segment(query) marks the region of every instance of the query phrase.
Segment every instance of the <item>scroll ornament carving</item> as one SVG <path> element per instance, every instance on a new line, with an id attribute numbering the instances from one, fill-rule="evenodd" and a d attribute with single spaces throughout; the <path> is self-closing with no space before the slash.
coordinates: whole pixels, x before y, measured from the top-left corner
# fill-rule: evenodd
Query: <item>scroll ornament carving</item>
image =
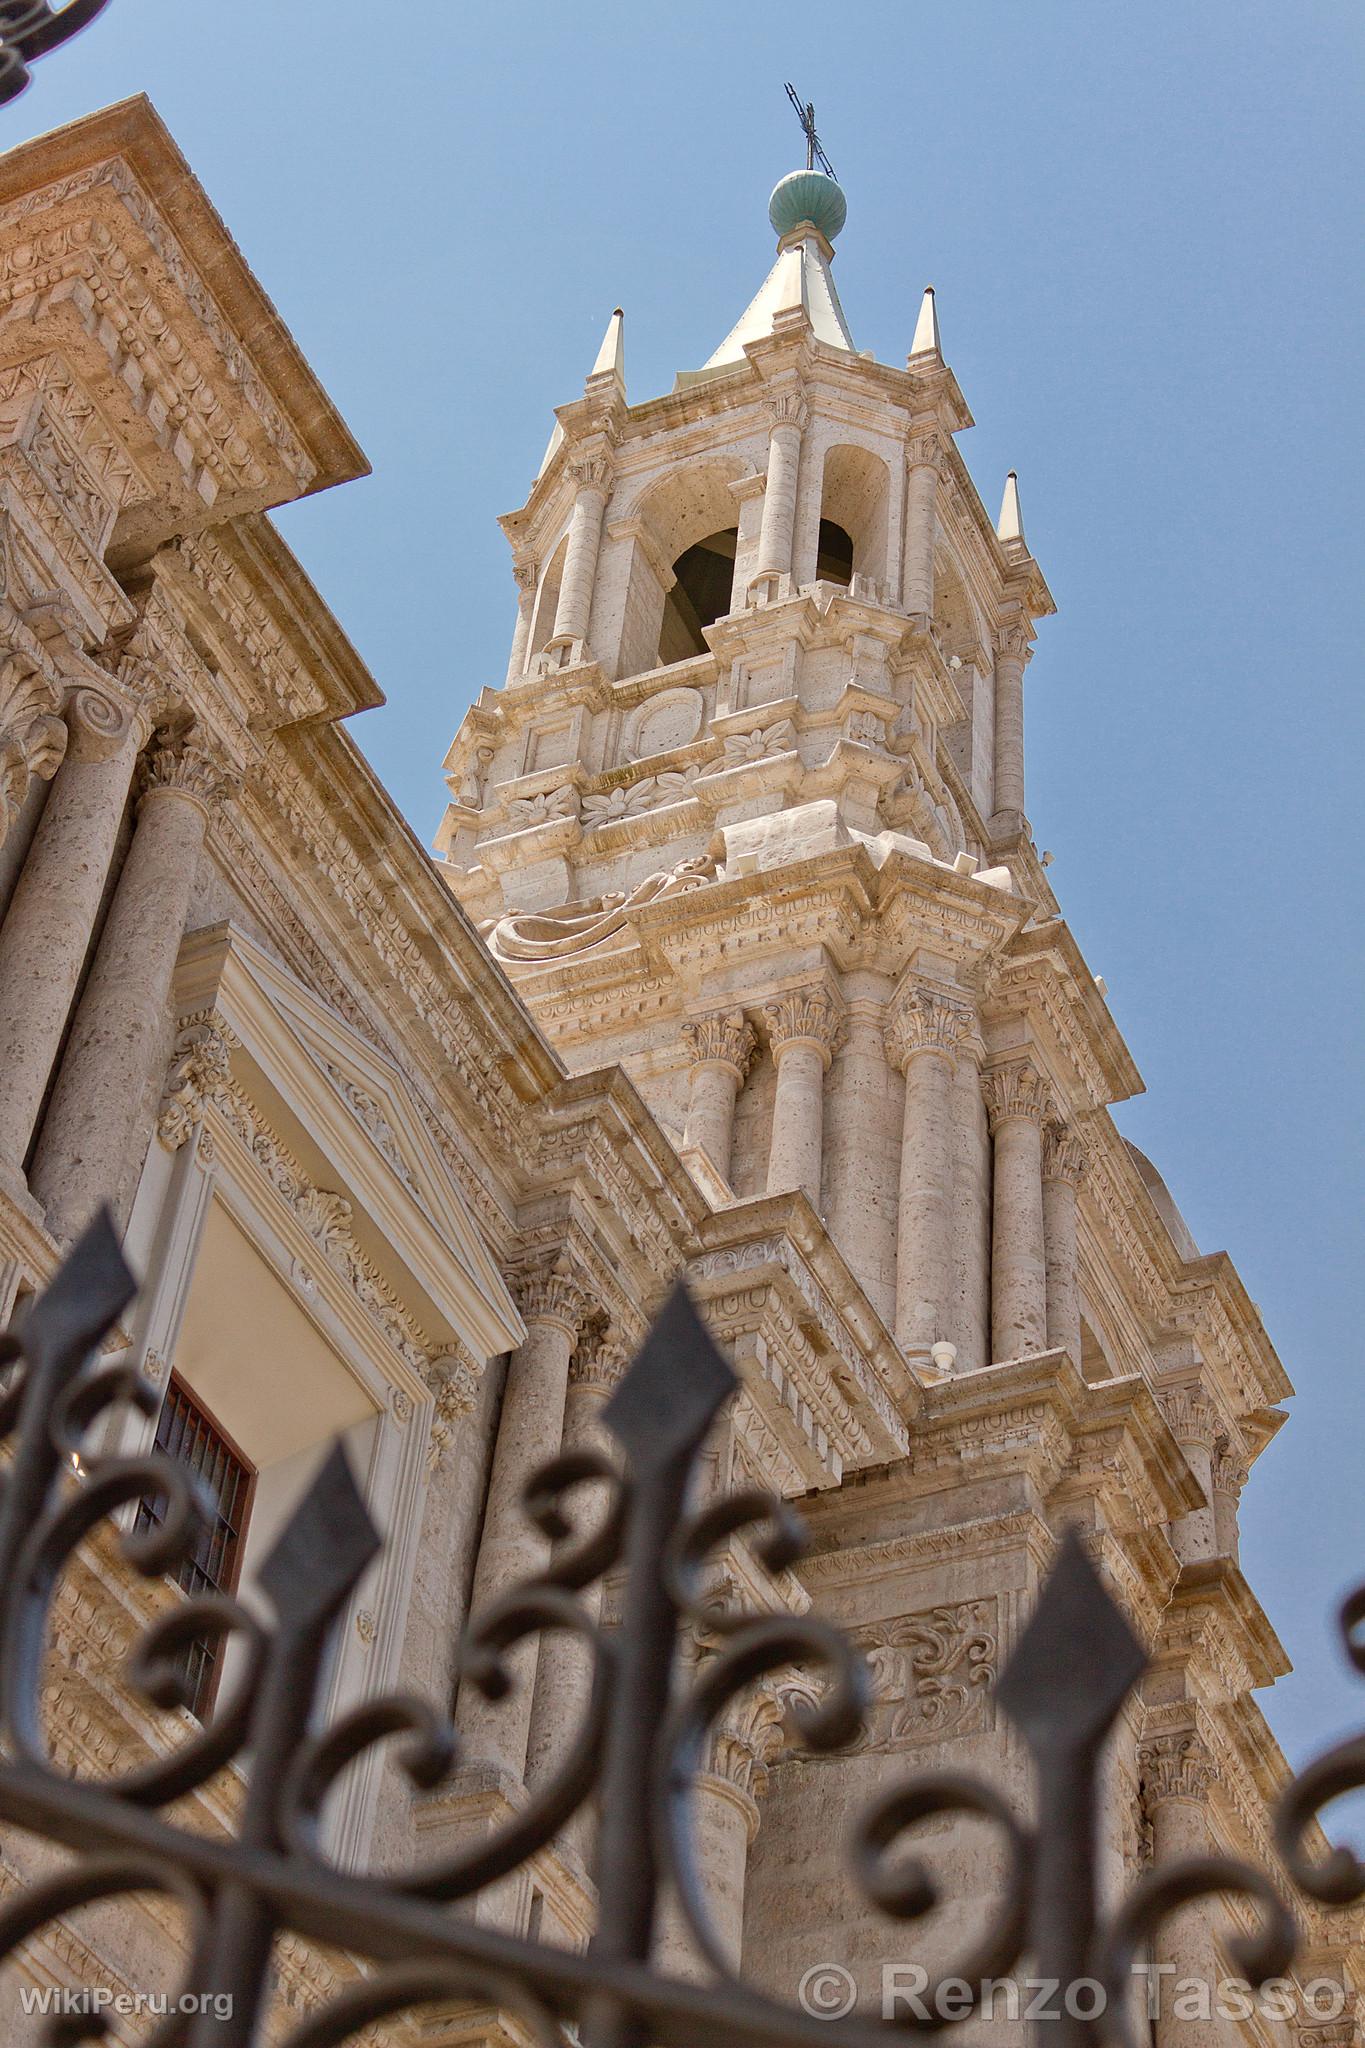
<path id="1" fill-rule="evenodd" d="M 734 1068 L 742 1082 L 757 1051 L 757 1035 L 740 1009 L 685 1021 L 680 1029 L 694 1065 L 722 1064 Z"/>
<path id="2" fill-rule="evenodd" d="M 161 1142 L 171 1152 L 179 1149 L 202 1120 L 205 1102 L 213 1090 L 228 1079 L 232 1053 L 240 1047 L 240 1041 L 215 1011 L 204 1011 L 190 1018 L 177 1036 L 159 1108 L 157 1130 Z"/>
<path id="3" fill-rule="evenodd" d="M 132 714 L 128 706 L 112 695 L 94 687 L 82 685 L 73 690 L 67 700 L 64 713 L 69 745 L 84 761 L 95 761 L 111 758 L 127 738 L 132 722 Z"/>
<path id="4" fill-rule="evenodd" d="M 1027 1120 L 1041 1126 L 1049 1119 L 1053 1106 L 1050 1091 L 1045 1080 L 1027 1059 L 1020 1059 L 988 1070 L 981 1076 L 992 1132 L 1002 1123 L 1012 1120 Z"/>
<path id="5" fill-rule="evenodd" d="M 467 757 L 461 772 L 455 802 L 462 807 L 477 811 L 482 808 L 487 775 L 496 751 L 490 743 L 476 745 Z"/>
<path id="6" fill-rule="evenodd" d="M 860 1748 L 880 1751 L 979 1732 L 990 1725 L 989 1693 L 999 1665 L 998 1619 L 994 1599 L 942 1604 L 859 1632 L 872 1672 L 875 1699 Z"/>
<path id="7" fill-rule="evenodd" d="M 1205 1797 L 1216 1774 L 1212 1757 L 1201 1737 L 1191 1730 L 1161 1735 L 1143 1743 L 1140 1752 L 1143 1797 L 1149 1808 L 1175 1798 L 1198 1801 Z"/>
<path id="8" fill-rule="evenodd" d="M 1085 1171 L 1085 1150 L 1079 1136 L 1071 1126 L 1054 1121 L 1045 1128 L 1043 1146 L 1043 1179 L 1062 1180 L 1074 1188 L 1079 1186 Z"/>
<path id="9" fill-rule="evenodd" d="M 765 1008 L 763 1014 L 768 1028 L 774 1053 L 779 1054 L 788 1045 L 799 1042 L 815 1044 L 827 1065 L 842 1039 L 843 1022 L 829 994 L 823 988 L 791 993 Z"/>
<path id="10" fill-rule="evenodd" d="M 624 933 L 631 912 L 702 886 L 717 875 L 716 861 L 709 855 L 685 859 L 672 870 L 650 874 L 629 892 L 614 892 L 552 910 L 533 913 L 512 912 L 481 927 L 494 956 L 502 961 L 523 962 L 550 961 L 582 954 Z"/>
<path id="11" fill-rule="evenodd" d="M 792 751 L 796 743 L 794 729 L 790 718 L 784 718 L 747 732 L 730 734 L 723 741 L 722 755 L 724 767 L 734 767 L 744 765 Z"/>
<path id="12" fill-rule="evenodd" d="M 931 990 L 916 987 L 888 1020 L 886 1035 L 887 1050 L 892 1063 L 903 1072 L 912 1058 L 921 1053 L 933 1053 L 952 1059 L 970 1034 L 973 1022 L 972 1012 L 968 1006 Z"/>
<path id="13" fill-rule="evenodd" d="M 641 778 L 631 784 L 620 784 L 606 792 L 585 796 L 582 802 L 582 813 L 585 824 L 592 829 L 659 807 L 666 803 L 681 801 L 692 795 L 694 785 L 703 771 L 698 763 L 684 769 Z"/>

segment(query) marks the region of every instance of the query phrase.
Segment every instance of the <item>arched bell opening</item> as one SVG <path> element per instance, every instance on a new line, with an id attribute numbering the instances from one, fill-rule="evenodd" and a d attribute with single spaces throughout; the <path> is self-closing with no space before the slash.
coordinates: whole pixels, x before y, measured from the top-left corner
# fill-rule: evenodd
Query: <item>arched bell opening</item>
<path id="1" fill-rule="evenodd" d="M 703 630 L 730 610 L 738 536 L 737 525 L 714 532 L 686 548 L 672 564 L 674 581 L 665 598 L 657 662 L 663 667 L 708 652 Z"/>

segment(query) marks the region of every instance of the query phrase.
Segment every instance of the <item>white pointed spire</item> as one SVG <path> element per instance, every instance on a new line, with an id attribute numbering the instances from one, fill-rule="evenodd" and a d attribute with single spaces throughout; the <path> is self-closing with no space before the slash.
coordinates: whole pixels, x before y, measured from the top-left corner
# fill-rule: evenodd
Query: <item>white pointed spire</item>
<path id="1" fill-rule="evenodd" d="M 998 538 L 1004 543 L 1015 542 L 1026 546 L 1019 497 L 1017 475 L 1016 471 L 1010 471 L 1007 476 L 997 528 Z"/>
<path id="2" fill-rule="evenodd" d="M 941 357 L 941 344 L 934 288 L 929 286 L 925 289 L 914 332 L 910 353 L 912 359 L 921 355 L 931 354 Z"/>
<path id="3" fill-rule="evenodd" d="M 603 376 L 614 376 L 624 392 L 625 386 L 624 332 L 624 313 L 618 306 L 613 312 L 590 373 L 590 380 Z"/>

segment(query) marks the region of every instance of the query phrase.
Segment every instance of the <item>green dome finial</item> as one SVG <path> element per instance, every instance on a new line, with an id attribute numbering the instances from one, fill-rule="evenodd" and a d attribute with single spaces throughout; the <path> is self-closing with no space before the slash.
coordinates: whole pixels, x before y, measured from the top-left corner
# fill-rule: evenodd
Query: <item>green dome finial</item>
<path id="1" fill-rule="evenodd" d="M 769 203 L 769 219 L 780 240 L 808 221 L 832 244 L 845 224 L 847 205 L 844 193 L 834 178 L 814 169 L 802 169 L 787 175 L 775 187 Z"/>

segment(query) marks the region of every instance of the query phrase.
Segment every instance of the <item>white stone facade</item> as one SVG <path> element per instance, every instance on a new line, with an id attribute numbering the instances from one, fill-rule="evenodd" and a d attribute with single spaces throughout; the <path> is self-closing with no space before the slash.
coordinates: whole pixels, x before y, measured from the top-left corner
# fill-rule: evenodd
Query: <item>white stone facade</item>
<path id="1" fill-rule="evenodd" d="M 1009 493 L 997 532 L 953 445 L 968 416 L 927 306 L 905 370 L 852 351 L 819 231 L 797 228 L 732 344 L 665 398 L 628 404 L 619 317 L 509 536 L 520 598 L 507 680 L 480 693 L 451 750 L 440 863 L 423 855 L 342 727 L 379 693 L 266 516 L 270 507 L 361 474 L 365 463 L 147 103 L 131 100 L 0 160 L 0 1312 L 40 1286 L 98 1201 L 111 1203 L 144 1286 L 114 1345 L 160 1391 L 174 1374 L 216 1416 L 255 1471 L 240 1588 L 325 1443 L 343 1434 L 390 1545 L 345 1615 L 329 1706 L 396 1685 L 440 1698 L 465 1613 L 542 1564 L 546 1542 L 519 1513 L 524 1478 L 562 1445 L 583 1443 L 665 1287 L 683 1270 L 743 1389 L 708 1455 L 707 1483 L 802 1495 L 815 1554 L 776 1586 L 738 1540 L 723 1565 L 741 1598 L 828 1611 L 865 1644 L 878 1686 L 866 1735 L 842 1761 L 783 1755 L 784 1687 L 760 1696 L 717 1740 L 702 1795 L 702 1857 L 730 1954 L 788 1997 L 811 1962 L 886 1958 L 841 1869 L 839 1840 L 871 1791 L 913 1765 L 977 1765 L 1026 1804 L 1029 1793 L 988 1691 L 1067 1523 L 1078 1525 L 1155 1658 L 1115 1742 L 1105 1850 L 1114 1880 L 1152 1836 L 1268 1856 L 1264 1802 L 1284 1766 L 1250 1696 L 1285 1660 L 1236 1563 L 1236 1498 L 1290 1387 L 1228 1259 L 1198 1254 L 1159 1180 L 1109 1119 L 1140 1080 L 1046 884 L 1024 817 L 1023 685 L 1034 625 L 1052 606 Z M 575 1670 L 550 1638 L 519 1653 L 521 1688 L 497 1709 L 461 1695 L 462 1770 L 415 1806 L 387 1767 L 356 1772 L 329 1823 L 339 1853 L 393 1867 L 503 1820 L 554 1763 L 574 1714 Z M 174 1596 L 135 1580 L 105 1539 L 84 1551 L 55 1611 L 50 1738 L 64 1768 L 110 1771 L 186 1735 L 122 1686 L 118 1667 L 140 1623 Z M 137 1987 L 159 1980 L 176 1933 L 153 1900 L 42 1933 L 24 1952 L 26 1982 Z M 593 1924 L 590 1816 L 478 1909 L 575 1944 Z M 290 1941 L 280 1952 L 279 2029 L 350 1967 Z M 987 1892 L 993 1869 L 973 1838 L 936 1844 L 961 1896 Z M 1316 1974 L 1356 1970 L 1340 1925 L 1314 1924 Z M 227 1826 L 240 1790 L 232 1774 L 196 1798 L 200 1825 Z M 512 2039 L 509 2023 L 461 2015 L 422 2039 Z M 0 1881 L 21 1882 L 39 1853 L 22 1837 L 0 1843 Z M 665 1959 L 697 1966 L 671 1922 Z"/>

